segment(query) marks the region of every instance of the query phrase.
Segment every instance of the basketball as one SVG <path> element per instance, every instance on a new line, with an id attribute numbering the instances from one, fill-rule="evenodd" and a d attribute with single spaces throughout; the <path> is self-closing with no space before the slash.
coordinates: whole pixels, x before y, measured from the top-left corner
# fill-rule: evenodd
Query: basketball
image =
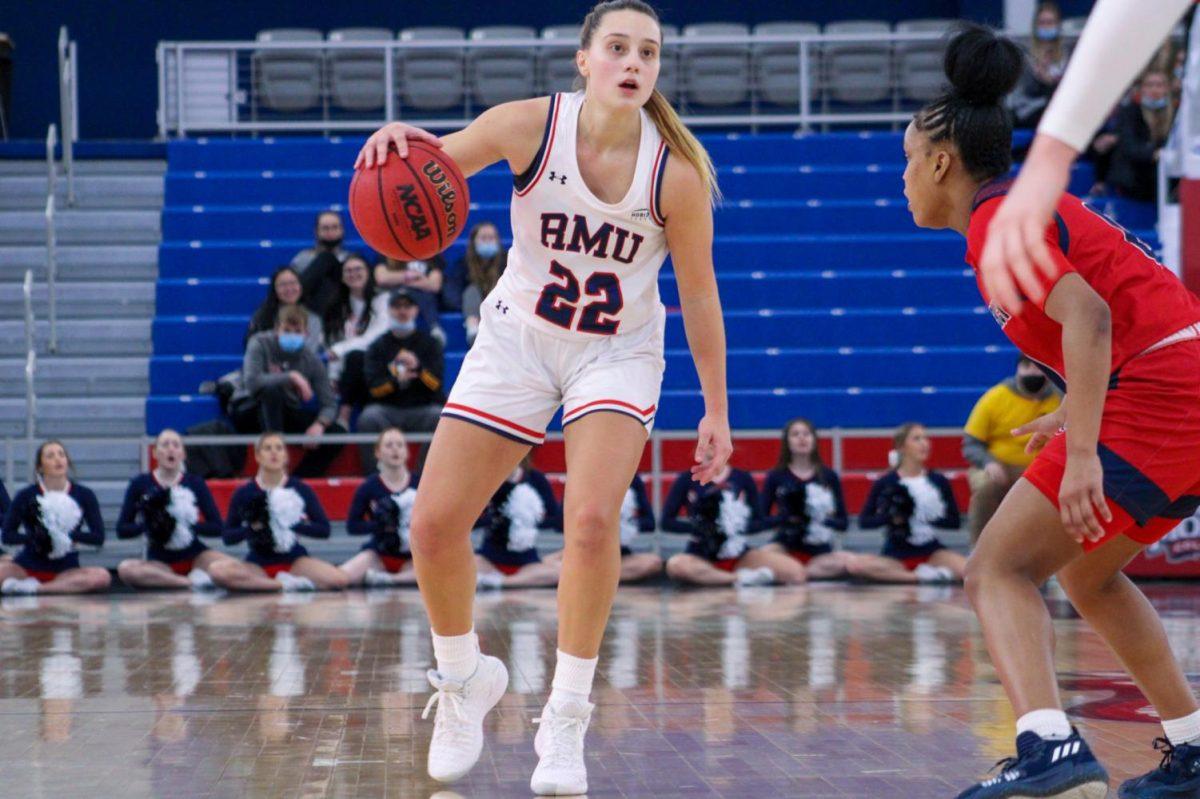
<path id="1" fill-rule="evenodd" d="M 409 157 L 400 159 L 393 149 L 383 165 L 357 169 L 350 185 L 349 208 L 352 221 L 366 243 L 379 253 L 402 261 L 423 260 L 442 252 L 458 237 L 465 225 L 469 204 L 467 183 L 460 169 L 441 149 L 418 140 L 409 140 Z"/>

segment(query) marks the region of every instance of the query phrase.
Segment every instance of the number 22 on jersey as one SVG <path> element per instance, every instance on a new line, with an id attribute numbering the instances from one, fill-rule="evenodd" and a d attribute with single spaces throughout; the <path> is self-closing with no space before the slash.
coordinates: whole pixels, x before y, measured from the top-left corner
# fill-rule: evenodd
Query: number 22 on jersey
<path id="1" fill-rule="evenodd" d="M 619 278 L 612 272 L 595 272 L 588 277 L 581 290 L 580 281 L 570 269 L 556 260 L 552 260 L 549 271 L 559 282 L 552 281 L 544 286 L 536 304 L 535 313 L 542 318 L 564 329 L 595 334 L 612 335 L 617 332 L 620 322 L 616 317 L 624 306 Z M 582 306 L 582 311 L 576 325 L 576 317 L 583 294 L 596 300 Z"/>

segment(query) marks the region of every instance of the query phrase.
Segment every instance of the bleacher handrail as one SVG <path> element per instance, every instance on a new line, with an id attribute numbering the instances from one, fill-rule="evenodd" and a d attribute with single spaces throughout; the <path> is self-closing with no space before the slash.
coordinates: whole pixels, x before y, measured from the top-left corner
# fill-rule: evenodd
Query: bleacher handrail
<path id="1" fill-rule="evenodd" d="M 35 320 L 33 306 L 33 270 L 27 270 L 24 277 L 23 288 L 26 354 L 25 370 L 26 398 L 26 412 L 25 437 L 28 451 L 32 457 L 36 417 L 36 389 L 35 385 L 36 363 Z M 6 442 L 6 449 L 10 462 L 9 468 L 11 472 L 11 460 L 12 446 L 11 442 Z"/>
<path id="2" fill-rule="evenodd" d="M 54 354 L 57 350 L 57 326 L 56 299 L 57 265 L 56 196 L 51 192 L 47 197 L 44 215 L 46 224 L 46 283 L 48 307 L 49 341 L 48 350 Z"/>
<path id="3" fill-rule="evenodd" d="M 60 112 L 63 160 L 67 183 L 67 206 L 72 207 L 75 203 L 73 143 L 78 140 L 78 123 L 77 54 L 76 43 L 70 39 L 67 27 L 62 25 L 59 32 L 58 43 L 58 57 Z"/>

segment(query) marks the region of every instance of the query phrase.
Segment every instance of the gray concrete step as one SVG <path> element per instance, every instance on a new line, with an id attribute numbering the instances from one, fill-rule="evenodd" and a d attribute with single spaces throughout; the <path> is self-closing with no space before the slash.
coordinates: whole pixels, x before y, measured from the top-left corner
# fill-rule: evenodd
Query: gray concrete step
<path id="1" fill-rule="evenodd" d="M 55 293 L 58 319 L 90 319 L 145 318 L 153 316 L 155 307 L 155 285 L 151 282 L 73 282 L 57 284 Z M 24 311 L 24 297 L 22 283 L 0 283 L 0 318 L 22 318 Z M 32 292 L 35 317 L 48 318 L 48 286 L 44 283 L 35 283 Z"/>
<path id="2" fill-rule="evenodd" d="M 140 450 L 137 443 L 128 439 L 112 440 L 93 439 L 84 441 L 65 441 L 77 478 L 90 486 L 97 480 L 106 480 L 126 482 L 140 471 Z M 18 485 L 29 481 L 33 472 L 34 453 L 30 453 L 25 439 L 8 439 L 12 446 L 11 456 L 0 447 L 3 466 L 0 475 L 6 475 L 10 458 L 13 465 L 13 474 Z"/>
<path id="3" fill-rule="evenodd" d="M 149 392 L 148 361 L 145 357 L 115 357 L 102 359 L 46 356 L 38 358 L 35 382 L 36 396 L 45 398 L 62 397 L 144 396 Z M 24 398 L 25 394 L 25 358 L 0 358 L 0 397 Z"/>
<path id="4" fill-rule="evenodd" d="M 66 436 L 86 437 L 97 436 L 135 436 L 144 432 L 144 412 L 145 396 L 85 398 L 78 397 L 58 398 L 37 397 L 35 436 L 39 438 Z M 0 398 L 0 436 L 19 436 L 25 434 L 26 411 L 24 398 Z"/>
<path id="5" fill-rule="evenodd" d="M 95 175 L 156 175 L 161 177 L 166 171 L 166 162 L 162 160 L 141 159 L 125 160 L 90 159 L 74 161 L 74 168 L 77 185 L 80 178 Z M 34 175 L 45 176 L 48 170 L 45 159 L 15 160 L 0 160 L 0 177 L 7 176 Z M 57 174 L 60 181 L 65 181 L 65 172 L 60 161 L 56 165 Z"/>
<path id="6" fill-rule="evenodd" d="M 119 244 L 109 245 L 60 245 L 56 249 L 59 282 L 114 280 L 156 280 L 158 248 L 155 244 L 135 245 Z M 46 249 L 43 242 L 38 245 L 0 246 L 0 280 L 22 282 L 26 270 L 33 270 L 35 281 L 44 281 L 46 268 Z"/>
<path id="7" fill-rule="evenodd" d="M 58 243 L 66 245 L 75 244 L 157 244 L 161 239 L 161 210 L 73 210 L 60 210 L 55 223 Z M 0 211 L 0 245 L 44 245 L 46 238 L 46 221 L 43 211 L 8 211 Z"/>
<path id="8" fill-rule="evenodd" d="M 151 353 L 151 321 L 149 317 L 143 319 L 87 320 L 59 320 L 58 325 L 59 345 L 57 355 L 66 357 L 77 356 L 137 356 L 148 357 Z M 0 357 L 24 357 L 26 353 L 24 323 L 20 318 L 0 320 Z M 37 321 L 36 341 L 39 354 L 48 354 L 49 324 L 42 318 Z"/>
<path id="9" fill-rule="evenodd" d="M 161 209 L 164 198 L 164 182 L 161 175 L 116 174 L 76 176 L 75 185 L 75 205 L 71 208 L 86 209 Z M 47 178 L 44 174 L 3 176 L 4 191 L 0 193 L 0 210 L 44 210 L 47 196 Z M 67 187 L 65 179 L 56 181 L 56 206 L 59 211 L 69 210 L 67 204 Z"/>

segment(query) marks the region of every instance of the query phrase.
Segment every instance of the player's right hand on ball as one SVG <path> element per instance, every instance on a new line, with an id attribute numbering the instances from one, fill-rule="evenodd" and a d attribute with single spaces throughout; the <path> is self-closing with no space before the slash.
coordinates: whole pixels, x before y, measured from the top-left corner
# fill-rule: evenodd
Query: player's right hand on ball
<path id="1" fill-rule="evenodd" d="M 441 140 L 435 135 L 422 129 L 400 122 L 393 122 L 382 127 L 369 137 L 356 158 L 354 169 L 371 168 L 377 165 L 382 165 L 386 160 L 390 146 L 395 148 L 400 158 L 407 158 L 408 154 L 407 139 L 421 140 L 437 147 L 443 146 Z"/>

